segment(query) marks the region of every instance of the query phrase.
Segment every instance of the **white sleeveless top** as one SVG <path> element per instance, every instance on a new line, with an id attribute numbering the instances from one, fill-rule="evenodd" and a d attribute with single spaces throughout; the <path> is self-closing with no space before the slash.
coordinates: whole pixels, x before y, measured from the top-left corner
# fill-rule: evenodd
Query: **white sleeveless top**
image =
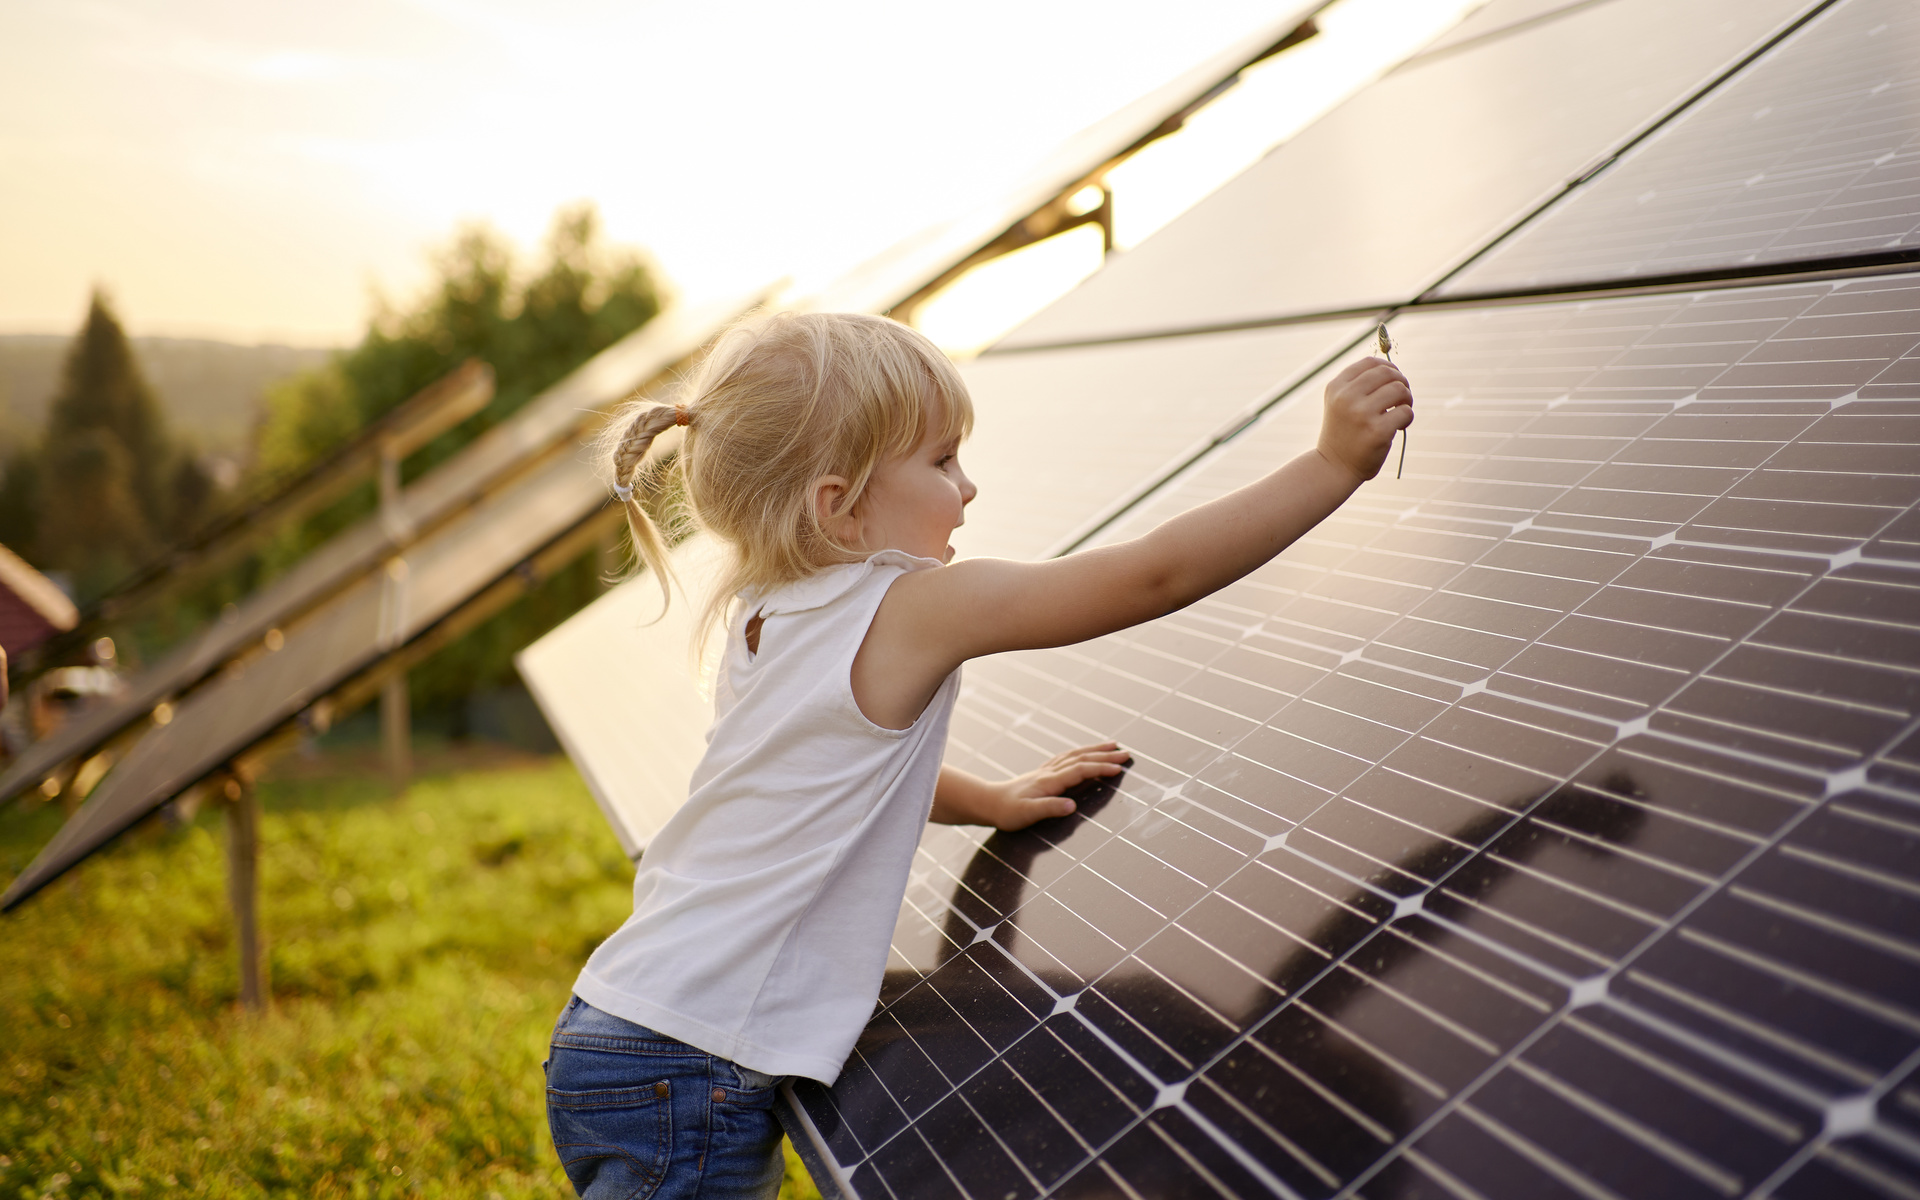
<path id="1" fill-rule="evenodd" d="M 633 915 L 590 956 L 573 990 L 591 1005 L 762 1073 L 806 1076 L 831 1085 L 873 1010 L 913 855 L 928 819 L 960 672 L 945 680 L 918 719 L 903 731 L 878 727 L 859 711 L 851 690 L 850 667 L 889 585 L 907 571 L 939 566 L 939 562 L 890 550 L 823 571 L 744 605 L 730 626 L 716 690 L 716 714 L 686 802 L 650 843 L 638 865 Z M 764 616 L 756 655 L 745 649 L 744 625 L 755 611 Z"/>

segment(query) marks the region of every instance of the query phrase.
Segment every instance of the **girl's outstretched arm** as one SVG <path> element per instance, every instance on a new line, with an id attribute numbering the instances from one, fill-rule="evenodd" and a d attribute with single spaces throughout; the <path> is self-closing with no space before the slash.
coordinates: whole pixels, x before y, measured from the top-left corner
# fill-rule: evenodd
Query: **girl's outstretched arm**
<path id="1" fill-rule="evenodd" d="M 951 766 L 942 766 L 930 818 L 935 823 L 987 825 L 1005 831 L 1016 831 L 1043 819 L 1068 815 L 1075 810 L 1075 802 L 1061 793 L 1088 780 L 1121 774 L 1131 757 L 1113 741 L 1062 752 L 1034 770 L 1002 781 L 988 781 Z"/>
<path id="2" fill-rule="evenodd" d="M 1381 468 L 1395 433 L 1413 423 L 1412 390 L 1399 369 L 1379 358 L 1365 358 L 1345 368 L 1328 384 L 1318 445 L 1255 483 L 1175 517 L 1136 540 L 1040 562 L 978 559 L 902 576 L 881 605 L 854 665 L 854 695 L 871 720 L 898 728 L 912 721 L 947 674 L 967 659 L 999 652 L 1070 644 L 1101 636 L 1173 612 L 1233 582 L 1265 563 L 1326 517 Z"/>

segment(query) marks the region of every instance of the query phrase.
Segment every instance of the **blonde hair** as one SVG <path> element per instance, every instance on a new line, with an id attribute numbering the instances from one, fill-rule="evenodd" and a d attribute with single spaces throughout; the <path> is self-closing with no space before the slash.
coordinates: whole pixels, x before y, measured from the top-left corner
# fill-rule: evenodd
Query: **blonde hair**
<path id="1" fill-rule="evenodd" d="M 964 438 L 971 431 L 973 412 L 967 389 L 949 359 L 922 334 L 894 320 L 865 314 L 784 312 L 740 322 L 722 335 L 686 382 L 677 405 L 637 400 L 621 407 L 600 437 L 601 454 L 624 504 L 639 565 L 653 569 L 670 604 L 668 550 L 658 527 L 641 503 L 643 490 L 658 494 L 679 477 L 692 521 L 719 538 L 731 555 L 702 612 L 696 640 L 723 620 L 735 595 L 759 595 L 836 563 L 858 560 L 864 552 L 842 544 L 826 530 L 812 500 L 813 486 L 824 475 L 841 475 L 849 486 L 830 518 L 854 510 L 881 462 L 911 452 L 932 431 L 940 440 Z M 678 454 L 663 472 L 640 469 L 657 436 L 680 423 L 688 428 Z"/>

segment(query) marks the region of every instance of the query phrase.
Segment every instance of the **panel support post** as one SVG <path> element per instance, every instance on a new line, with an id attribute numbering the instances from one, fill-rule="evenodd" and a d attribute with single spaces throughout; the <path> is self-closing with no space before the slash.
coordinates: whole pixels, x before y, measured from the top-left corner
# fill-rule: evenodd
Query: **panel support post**
<path id="1" fill-rule="evenodd" d="M 396 791 L 404 790 L 410 780 L 412 767 L 411 752 L 410 713 L 407 678 L 405 672 L 394 672 L 387 677 L 382 686 L 380 708 L 383 743 L 389 775 Z M 379 498 L 382 517 L 391 531 L 398 530 L 402 522 L 400 507 L 401 489 L 401 456 L 397 447 L 384 444 L 381 454 L 379 476 Z"/>
<path id="2" fill-rule="evenodd" d="M 410 703 L 407 674 L 403 671 L 393 671 L 383 682 L 381 690 L 381 721 L 384 750 L 390 777 L 396 791 L 404 790 L 411 777 Z"/>
<path id="3" fill-rule="evenodd" d="M 265 1008 L 268 992 L 258 913 L 258 870 L 260 805 L 250 779 L 240 771 L 229 775 L 222 786 L 226 801 L 229 900 L 233 911 L 239 974 L 239 999 L 243 1009 L 256 1012 Z"/>

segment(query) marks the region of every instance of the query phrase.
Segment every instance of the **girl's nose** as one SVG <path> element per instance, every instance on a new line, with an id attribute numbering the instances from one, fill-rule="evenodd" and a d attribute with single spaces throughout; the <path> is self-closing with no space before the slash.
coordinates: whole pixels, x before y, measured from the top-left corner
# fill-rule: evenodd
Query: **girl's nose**
<path id="1" fill-rule="evenodd" d="M 977 487 L 964 471 L 960 471 L 960 491 L 962 499 L 963 507 L 971 502 L 976 496 L 978 491 Z"/>

